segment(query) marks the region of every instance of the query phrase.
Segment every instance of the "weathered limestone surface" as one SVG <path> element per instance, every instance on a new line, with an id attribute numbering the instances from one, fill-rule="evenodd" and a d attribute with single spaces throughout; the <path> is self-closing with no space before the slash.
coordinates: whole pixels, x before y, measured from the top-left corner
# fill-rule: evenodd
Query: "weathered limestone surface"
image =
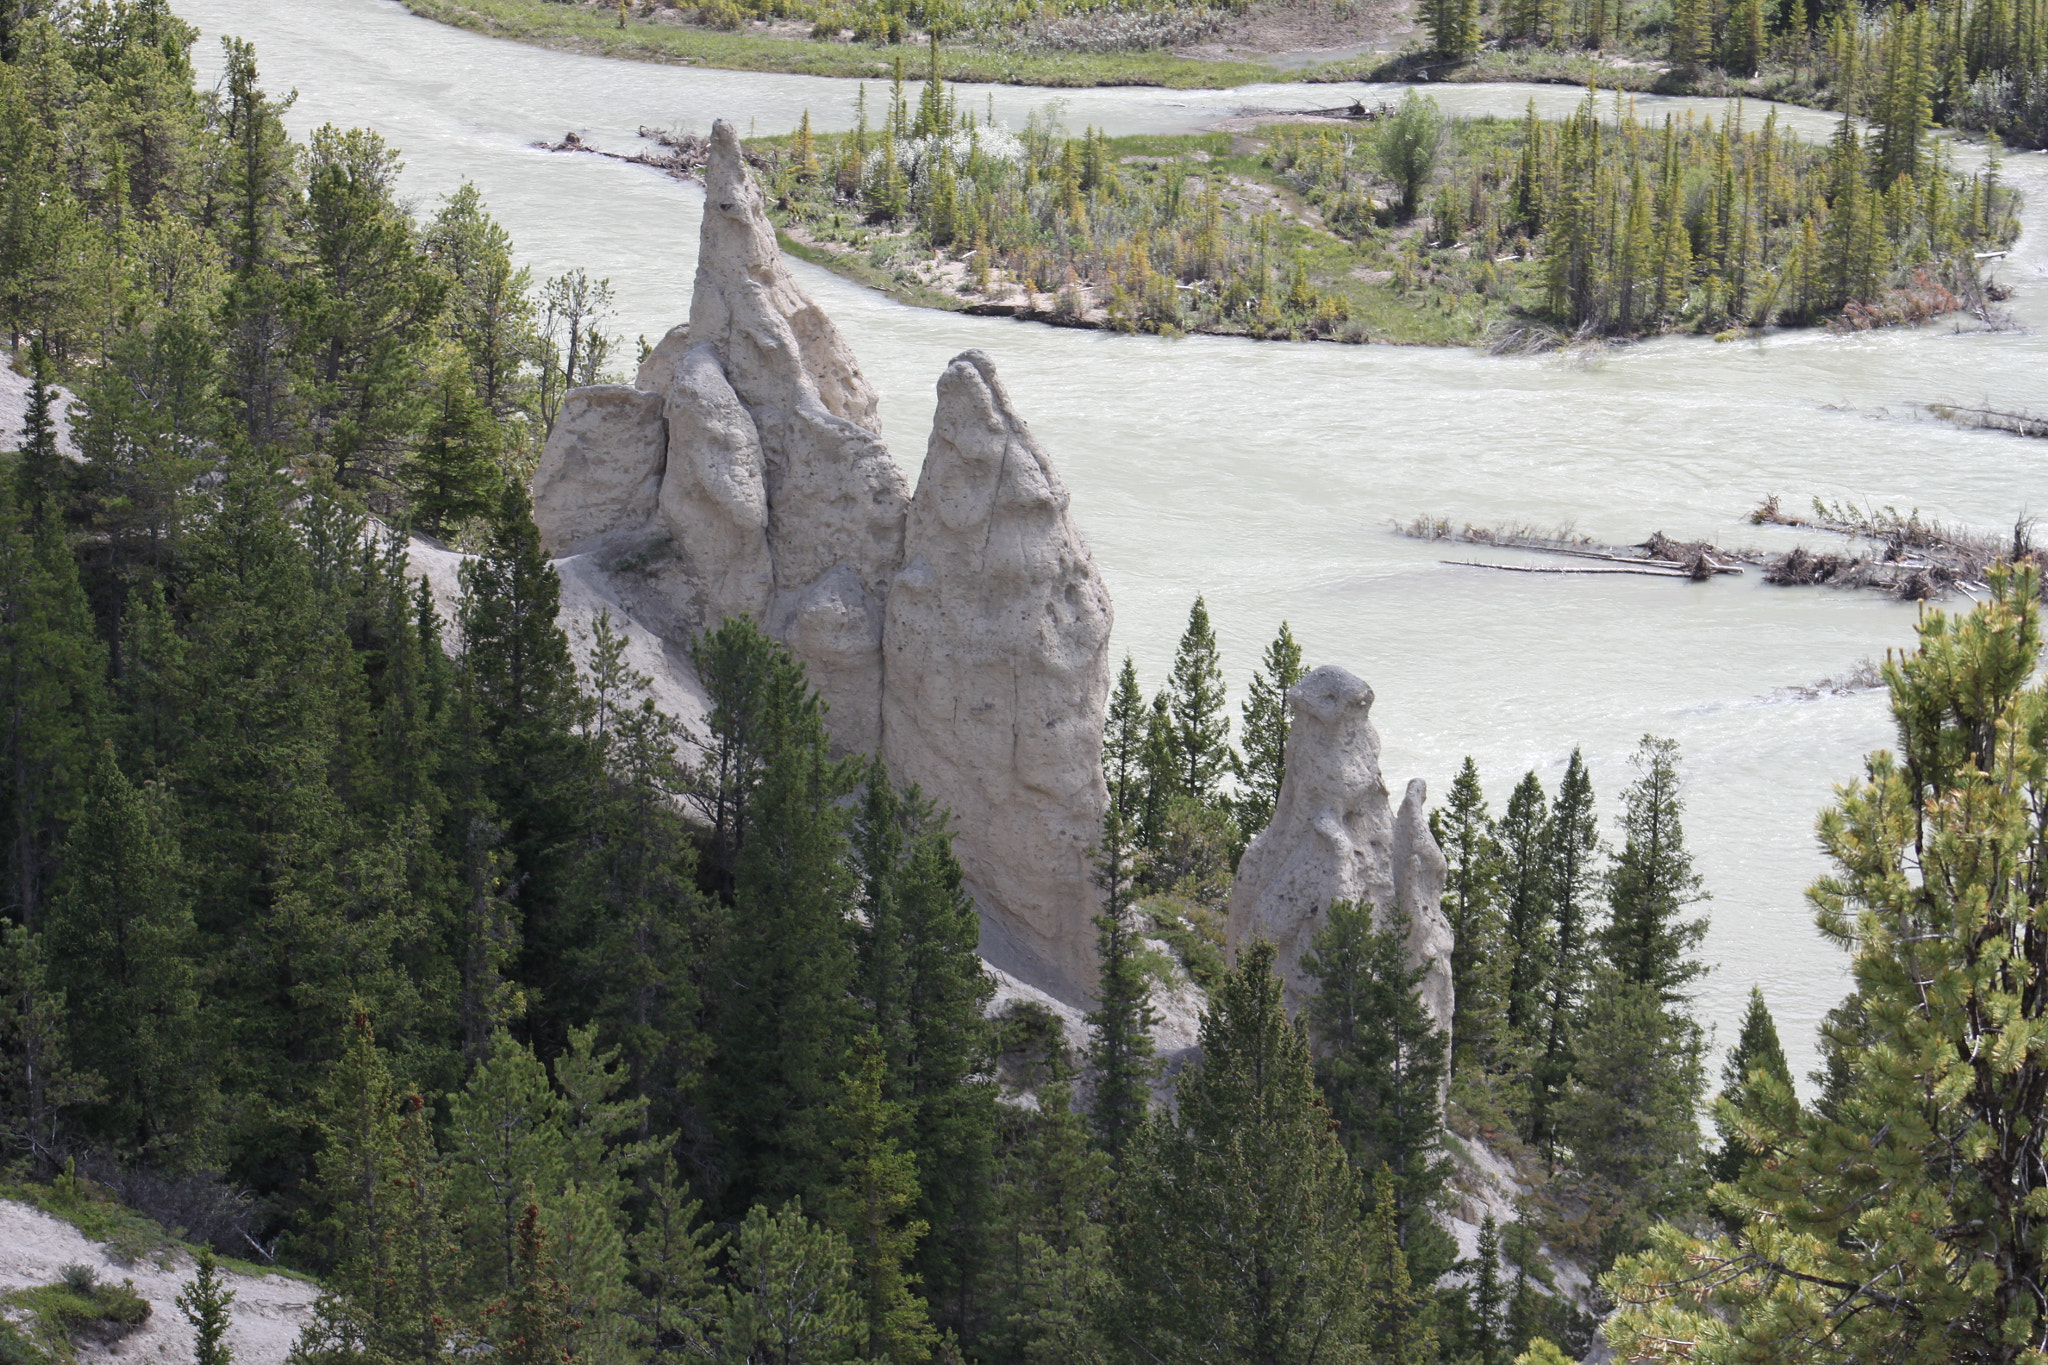
<path id="1" fill-rule="evenodd" d="M 971 350 L 952 361 L 940 379 L 934 426 L 904 539 L 908 563 L 889 590 L 884 641 L 883 753 L 893 772 L 954 812 L 966 885 L 981 900 L 1002 905 L 1001 935 L 985 935 L 985 950 L 999 965 L 1078 988 L 1094 979 L 1094 946 L 1086 912 L 1095 902 L 1089 857 L 1107 801 L 1100 760 L 1109 678 L 1110 600 L 1087 546 L 1068 516 L 1069 494 L 1047 456 L 1013 408 L 986 355 Z"/>
<path id="2" fill-rule="evenodd" d="M 1261 937 L 1273 943 L 1289 1006 L 1298 1007 L 1314 987 L 1301 971 L 1301 960 L 1335 899 L 1371 903 L 1380 922 L 1397 903 L 1412 919 L 1408 941 L 1410 965 L 1429 967 L 1421 993 L 1434 1018 L 1446 1026 L 1450 1018 L 1450 932 L 1441 910 L 1445 862 L 1426 825 L 1426 789 L 1420 780 L 1410 783 L 1397 821 L 1379 767 L 1379 738 L 1368 717 L 1375 695 L 1365 682 L 1340 667 L 1316 668 L 1287 693 L 1291 718 L 1283 779 L 1272 822 L 1245 850 L 1231 896 L 1226 934 L 1231 948 Z"/>

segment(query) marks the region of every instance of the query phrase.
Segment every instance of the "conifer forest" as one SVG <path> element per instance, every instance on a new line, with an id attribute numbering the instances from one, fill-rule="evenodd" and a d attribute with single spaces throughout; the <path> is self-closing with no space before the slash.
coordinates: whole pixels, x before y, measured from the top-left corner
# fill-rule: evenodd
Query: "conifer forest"
<path id="1" fill-rule="evenodd" d="M 1554 1365 L 1607 1344 L 1629 1361 L 2029 1361 L 2047 1360 L 2048 714 L 2033 571 L 1994 568 L 1979 600 L 1921 616 L 1917 648 L 1882 665 L 1898 745 L 1849 774 L 1819 828 L 1831 870 L 1806 896 L 1854 974 L 1804 1099 L 1760 990 L 1734 1038 L 1710 1039 L 1697 1004 L 1711 894 L 1685 837 L 1690 770 L 1675 740 L 1647 733 L 1607 791 L 1578 751 L 1555 779 L 1465 762 L 1427 818 L 1445 858 L 1455 1013 L 1430 1016 L 1401 910 L 1331 903 L 1302 965 L 1318 990 L 1290 1014 L 1270 943 L 1225 944 L 1232 875 L 1279 803 L 1303 650 L 1282 620 L 1257 660 L 1224 659 L 1207 598 L 1195 596 L 1165 675 L 1123 658 L 1108 697 L 1094 996 L 1083 1021 L 995 995 L 947 813 L 873 757 L 838 757 L 805 667 L 751 620 L 730 616 L 689 647 L 710 704 L 708 745 L 691 761 L 610 618 L 573 650 L 526 484 L 568 392 L 618 375 L 611 284 L 583 269 L 535 280 L 474 185 L 419 205 L 399 197 L 400 152 L 371 131 L 324 126 L 296 139 L 250 45 L 228 38 L 218 85 L 194 82 L 194 30 L 162 0 L 0 4 L 0 325 L 30 397 L 0 470 L 0 1198 L 45 1210 L 142 1259 L 191 1254 L 182 1311 L 199 1365 L 228 1365 L 229 1278 L 284 1270 L 318 1286 L 290 1365 L 681 1365 L 682 1361 Z M 1015 135 L 958 105 L 941 77 L 894 89 L 852 132 L 764 138 L 757 169 L 793 244 L 820 252 L 942 254 L 983 294 L 1003 280 L 1118 330 L 1469 342 L 1504 320 L 1586 335 L 1919 320 L 1980 286 L 1972 257 L 2019 230 L 1996 164 L 1965 175 L 1925 133 L 1930 110 L 2024 137 L 2040 123 L 2038 0 L 1949 0 L 1884 15 L 1680 0 L 1669 38 L 1694 60 L 1800 72 L 1873 121 L 1818 146 L 1737 117 L 1646 119 L 1603 91 L 1565 120 L 1448 119 L 1418 95 L 1369 125 L 1271 130 L 1251 153 L 1221 135 L 1121 139 L 1040 120 Z M 0 1294 L 0 1365 L 74 1365 L 93 1325 L 137 1321 L 136 1294 L 67 1266 L 64 1282 Z M 1562 46 L 1641 36 L 1641 13 L 1540 3 L 1444 20 Z M 1153 1041 L 1165 998 L 1194 999 L 1198 1054 L 1169 1068 Z M 410 538 L 463 553 L 453 610 L 407 562 Z M 1482 1160 L 1512 1171 L 1523 1194 L 1498 1210 L 1475 1191 Z M 1286 213 L 1244 187 L 1284 184 Z"/>

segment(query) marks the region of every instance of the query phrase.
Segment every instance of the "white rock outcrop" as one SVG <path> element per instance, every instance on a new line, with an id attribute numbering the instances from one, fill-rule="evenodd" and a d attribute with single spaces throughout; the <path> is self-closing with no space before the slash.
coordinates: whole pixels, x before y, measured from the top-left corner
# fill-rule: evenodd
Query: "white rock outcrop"
<path id="1" fill-rule="evenodd" d="M 1291 722 L 1285 753 L 1285 771 L 1271 823 L 1251 843 L 1242 857 L 1229 904 L 1227 938 L 1231 949 L 1260 938 L 1273 943 L 1289 1006 L 1296 1009 L 1315 987 L 1302 973 L 1301 961 L 1334 900 L 1370 903 L 1380 923 L 1397 904 L 1410 915 L 1408 947 L 1410 967 L 1427 967 L 1420 995 L 1438 1023 L 1448 1028 L 1451 1013 L 1450 930 L 1441 908 L 1445 861 L 1427 827 L 1425 784 L 1410 782 L 1397 820 L 1379 766 L 1379 737 L 1368 716 L 1375 696 L 1367 683 L 1342 668 L 1326 665 L 1311 672 L 1287 692 Z"/>
<path id="2" fill-rule="evenodd" d="M 1095 893 L 1087 860 L 1107 798 L 1099 766 L 1109 675 L 1110 600 L 1083 540 L 1068 518 L 1066 489 L 978 352 L 955 359 L 940 380 L 938 412 L 916 500 L 878 433 L 876 396 L 837 329 L 790 275 L 732 127 L 715 124 L 705 173 L 706 202 L 689 323 L 671 330 L 642 362 L 633 389 L 610 386 L 571 393 L 535 476 L 535 520 L 564 573 L 664 640 L 669 663 L 685 662 L 688 642 L 727 615 L 749 615 L 793 651 L 828 704 L 827 723 L 839 752 L 883 754 L 899 780 L 914 781 L 955 816 L 956 850 L 982 915 L 984 956 L 1022 981 L 1070 1000 L 1082 999 L 1093 979 Z"/>
<path id="3" fill-rule="evenodd" d="M 1069 496 L 1050 460 L 1014 410 L 987 356 L 971 350 L 953 360 L 939 380 L 933 433 L 908 518 L 904 567 L 889 590 L 884 640 L 883 755 L 898 780 L 914 782 L 955 817 L 965 884 L 978 898 L 998 900 L 1005 912 L 983 950 L 1000 965 L 1073 988 L 1093 982 L 1095 941 L 1078 909 L 1095 905 L 1090 859 L 1108 797 L 1100 768 L 1112 617 L 1110 599 L 1085 542 L 1068 517 Z"/>

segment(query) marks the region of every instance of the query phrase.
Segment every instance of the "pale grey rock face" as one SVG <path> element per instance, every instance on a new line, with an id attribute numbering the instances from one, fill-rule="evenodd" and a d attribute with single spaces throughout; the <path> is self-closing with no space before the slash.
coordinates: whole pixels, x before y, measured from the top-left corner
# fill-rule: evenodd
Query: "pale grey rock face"
<path id="1" fill-rule="evenodd" d="M 826 717 L 836 747 L 847 752 L 872 752 L 880 745 L 882 603 L 903 560 L 903 527 L 909 496 L 907 483 L 877 434 L 876 396 L 833 324 L 790 276 L 731 124 L 715 123 L 706 171 L 706 202 L 688 335 L 691 358 L 708 348 L 755 433 L 766 500 L 773 595 L 757 615 L 801 659 L 831 706 Z M 715 412 L 704 423 L 727 440 L 732 424 Z M 671 427 L 680 420 L 672 386 Z M 680 376 L 692 369 L 688 360 L 674 368 Z M 687 533 L 679 536 L 685 553 L 692 553 Z M 683 448 L 671 439 L 671 460 Z"/>
<path id="2" fill-rule="evenodd" d="M 667 444 L 661 396 L 624 386 L 606 385 L 572 390 L 566 395 L 532 482 L 533 514 L 549 555 L 579 554 L 646 535 L 662 480 Z"/>
<path id="3" fill-rule="evenodd" d="M 666 472 L 659 489 L 659 523 L 672 541 L 694 597 L 693 629 L 712 629 L 728 615 L 764 619 L 774 587 L 774 568 L 768 538 L 770 515 L 758 429 L 725 378 L 712 347 L 701 345 L 670 361 L 666 403 L 668 446 Z"/>
<path id="4" fill-rule="evenodd" d="M 1429 827 L 1427 786 L 1423 778 L 1410 779 L 1394 825 L 1394 874 L 1397 902 L 1408 916 L 1408 959 L 1411 965 L 1429 964 L 1429 971 L 1417 988 L 1424 1004 L 1439 1025 L 1448 1030 L 1453 1015 L 1453 987 L 1450 966 L 1454 943 L 1452 931 L 1441 904 L 1447 878 L 1447 860 Z"/>
<path id="5" fill-rule="evenodd" d="M 638 368 L 634 382 L 634 388 L 653 393 L 666 393 L 674 381 L 676 367 L 691 347 L 689 324 L 683 323 L 672 327 L 654 347 Z"/>
<path id="6" fill-rule="evenodd" d="M 1334 900 L 1370 903 L 1380 923 L 1398 902 L 1411 916 L 1410 966 L 1430 964 L 1423 999 L 1443 1026 L 1449 1023 L 1449 933 L 1440 908 L 1445 863 L 1428 830 L 1423 784 L 1411 784 L 1397 822 L 1379 766 L 1379 738 L 1368 717 L 1374 697 L 1371 687 L 1344 669 L 1326 665 L 1313 670 L 1287 693 L 1291 716 L 1284 775 L 1271 824 L 1254 839 L 1241 859 L 1229 906 L 1227 937 L 1232 949 L 1261 937 L 1273 943 L 1289 1006 L 1297 1008 L 1315 988 L 1300 965 Z"/>
<path id="7" fill-rule="evenodd" d="M 1016 973 L 1073 995 L 1093 982 L 1095 892 L 1089 858 L 1108 798 L 1099 766 L 1110 673 L 1111 602 L 1086 544 L 1068 516 L 1068 493 L 1049 459 L 1013 408 L 987 357 L 971 350 L 952 361 L 938 383 L 937 415 L 903 543 L 908 562 L 887 594 L 882 752 L 893 773 L 953 812 L 965 882 L 985 913 L 1002 921 L 1002 935 L 985 935 L 984 953 Z"/>
<path id="8" fill-rule="evenodd" d="M 828 413 L 872 431 L 877 429 L 877 397 L 830 319 L 799 287 L 786 268 L 759 189 L 746 167 L 736 131 L 728 121 L 714 122 L 704 177 L 706 196 L 689 326 L 695 342 L 715 345 L 733 383 L 750 407 L 795 410 L 807 399 L 818 401 Z"/>

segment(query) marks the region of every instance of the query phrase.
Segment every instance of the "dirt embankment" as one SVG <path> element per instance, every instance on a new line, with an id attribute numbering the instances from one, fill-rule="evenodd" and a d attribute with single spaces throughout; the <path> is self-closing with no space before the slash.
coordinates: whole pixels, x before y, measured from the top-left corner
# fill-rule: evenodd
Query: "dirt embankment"
<path id="1" fill-rule="evenodd" d="M 125 1263 L 114 1258 L 105 1244 L 94 1243 L 69 1224 L 24 1204 L 0 1199 L 0 1292 L 37 1288 L 60 1282 L 66 1265 L 82 1265 L 94 1271 L 102 1282 L 132 1281 L 135 1291 L 150 1302 L 151 1312 L 141 1325 L 115 1342 L 79 1341 L 78 1358 L 83 1363 L 119 1360 L 178 1362 L 194 1359 L 193 1333 L 174 1301 L 194 1272 L 193 1259 L 184 1251 L 165 1251 Z M 278 1275 L 251 1276 L 224 1269 L 223 1278 L 234 1294 L 228 1344 L 238 1365 L 282 1365 L 308 1318 L 318 1288 L 309 1282 Z M 9 1309 L 9 1315 L 18 1319 L 21 1310 Z"/>

